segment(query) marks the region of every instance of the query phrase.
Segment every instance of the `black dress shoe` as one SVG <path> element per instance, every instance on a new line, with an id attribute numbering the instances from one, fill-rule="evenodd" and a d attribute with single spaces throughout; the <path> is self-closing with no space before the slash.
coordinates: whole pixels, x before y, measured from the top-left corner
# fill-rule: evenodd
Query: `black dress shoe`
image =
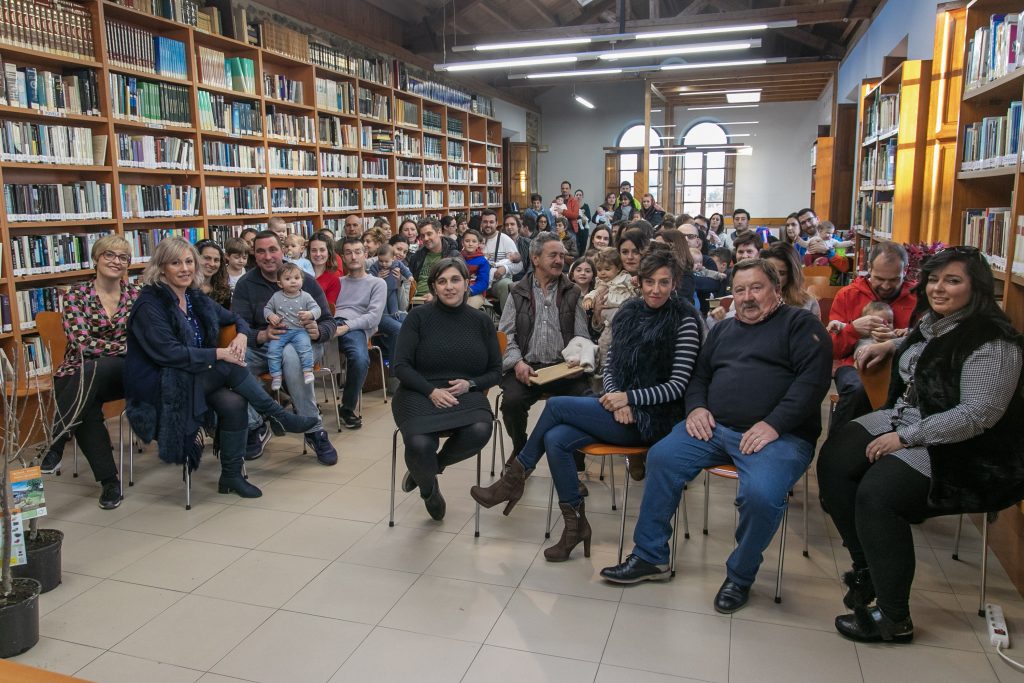
<path id="1" fill-rule="evenodd" d="M 437 481 L 435 480 L 434 488 L 429 497 L 423 499 L 427 511 L 431 518 L 437 521 L 443 520 L 446 512 L 446 502 L 441 493 Z"/>
<path id="2" fill-rule="evenodd" d="M 842 583 L 849 589 L 843 599 L 844 605 L 851 610 L 860 607 L 866 607 L 873 602 L 876 596 L 875 589 L 868 569 L 853 570 L 843 574 Z"/>
<path id="3" fill-rule="evenodd" d="M 728 579 L 726 579 L 720 588 L 714 600 L 714 607 L 717 612 L 724 614 L 730 614 L 735 612 L 745 606 L 749 598 L 750 586 L 742 586 Z"/>
<path id="4" fill-rule="evenodd" d="M 625 562 L 618 565 L 602 569 L 600 573 L 603 578 L 614 583 L 623 584 L 632 584 L 652 580 L 665 580 L 671 578 L 671 573 L 667 566 L 656 565 L 646 561 L 634 554 L 629 554 Z"/>
<path id="5" fill-rule="evenodd" d="M 857 608 L 853 614 L 846 614 L 836 617 L 835 624 L 837 631 L 844 636 L 853 640 L 861 642 L 884 642 L 907 643 L 913 640 L 913 623 L 909 616 L 901 621 L 895 622 L 885 615 L 878 606 Z"/>
<path id="6" fill-rule="evenodd" d="M 418 486 L 413 478 L 411 472 L 407 471 L 403 477 L 401 484 L 402 491 L 407 493 L 413 491 Z"/>

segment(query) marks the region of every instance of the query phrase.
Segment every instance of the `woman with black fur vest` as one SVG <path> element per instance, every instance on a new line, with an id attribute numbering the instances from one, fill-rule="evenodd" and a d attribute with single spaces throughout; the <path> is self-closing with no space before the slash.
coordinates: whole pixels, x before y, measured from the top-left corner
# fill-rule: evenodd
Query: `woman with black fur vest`
<path id="1" fill-rule="evenodd" d="M 685 415 L 683 397 L 702 342 L 700 317 L 690 302 L 681 300 L 674 294 L 684 272 L 677 258 L 666 246 L 653 244 L 641 261 L 638 272 L 642 295 L 624 302 L 612 322 L 612 340 L 605 367 L 602 397 L 551 397 L 525 446 L 506 468 L 500 480 L 489 487 L 472 487 L 471 496 L 487 508 L 508 501 L 504 514 L 508 514 L 522 495 L 526 479 L 546 451 L 565 524 L 560 540 L 544 552 L 547 561 L 566 561 L 577 544 L 584 543 L 584 556 L 590 556 L 591 529 L 586 517 L 573 455 L 581 447 L 598 442 L 624 446 L 641 446 L 655 443 L 670 432 Z M 642 479 L 642 463 L 632 462 L 630 474 Z"/>
<path id="2" fill-rule="evenodd" d="M 983 256 L 974 247 L 951 247 L 925 261 L 917 289 L 917 324 L 907 336 L 856 350 L 857 367 L 869 367 L 894 354 L 888 402 L 884 408 L 864 416 L 833 433 L 822 447 L 817 469 L 822 505 L 832 518 L 852 558 L 854 568 L 842 578 L 848 589 L 843 603 L 855 613 L 836 617 L 836 629 L 846 637 L 862 642 L 908 642 L 914 637 L 908 602 L 916 564 L 910 525 L 929 517 L 960 513 L 994 513 L 1024 498 L 1024 399 L 1021 395 L 1022 339 L 995 301 L 993 272 Z"/>
<path id="3" fill-rule="evenodd" d="M 212 425 L 215 413 L 220 436 L 221 474 L 218 489 L 221 494 L 234 493 L 246 498 L 261 497 L 261 490 L 244 479 L 241 472 L 247 434 L 247 406 L 268 417 L 275 433 L 302 433 L 313 427 L 318 418 L 299 416 L 287 411 L 274 401 L 245 367 L 248 324 L 221 306 L 200 291 L 203 279 L 199 265 L 199 255 L 194 246 L 182 237 L 161 240 L 141 276 L 143 287 L 129 314 L 125 377 L 127 411 L 133 430 L 145 443 L 157 439 L 160 459 L 175 464 L 186 464 L 193 471 L 198 465 L 202 448 L 199 427 Z M 221 327 L 236 325 L 238 335 L 226 348 L 217 348 Z"/>

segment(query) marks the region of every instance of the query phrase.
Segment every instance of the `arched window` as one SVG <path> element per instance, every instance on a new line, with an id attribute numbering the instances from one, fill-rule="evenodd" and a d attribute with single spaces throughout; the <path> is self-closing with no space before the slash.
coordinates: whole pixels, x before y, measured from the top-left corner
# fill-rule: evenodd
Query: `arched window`
<path id="1" fill-rule="evenodd" d="M 675 189 L 674 206 L 681 207 L 681 211 L 688 214 L 709 216 L 713 213 L 727 213 L 732 210 L 733 180 L 735 173 L 735 157 L 718 150 L 690 151 L 676 157 Z M 728 145 L 728 136 L 720 125 L 710 122 L 702 122 L 689 127 L 680 142 L 687 147 L 710 145 Z"/>
<path id="2" fill-rule="evenodd" d="M 636 124 L 624 131 L 617 142 L 618 151 L 617 156 L 618 166 L 617 179 L 613 176 L 608 178 L 608 192 L 617 192 L 619 184 L 624 181 L 634 184 L 634 174 L 639 170 L 642 163 L 645 125 L 641 124 Z M 649 144 L 651 149 L 649 174 L 648 179 L 648 191 L 654 195 L 656 199 L 660 199 L 661 179 L 661 155 L 653 151 L 662 145 L 662 139 L 653 128 L 649 134 Z"/>

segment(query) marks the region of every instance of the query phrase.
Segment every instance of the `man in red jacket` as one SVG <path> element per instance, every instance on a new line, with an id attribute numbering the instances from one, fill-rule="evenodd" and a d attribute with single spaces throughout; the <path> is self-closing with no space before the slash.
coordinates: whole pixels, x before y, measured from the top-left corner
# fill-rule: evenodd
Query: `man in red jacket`
<path id="1" fill-rule="evenodd" d="M 829 315 L 830 321 L 843 323 L 842 329 L 833 334 L 833 359 L 842 362 L 833 375 L 839 396 L 830 425 L 830 434 L 853 419 L 872 410 L 854 365 L 854 350 L 860 340 L 870 338 L 880 342 L 907 334 L 917 299 L 912 292 L 913 285 L 904 281 L 908 260 L 906 250 L 899 244 L 892 242 L 881 242 L 872 247 L 868 261 L 868 274 L 857 278 L 853 283 L 840 290 L 834 300 Z M 879 316 L 861 314 L 865 305 L 873 301 L 883 301 L 893 309 L 893 323 L 891 327 Z"/>

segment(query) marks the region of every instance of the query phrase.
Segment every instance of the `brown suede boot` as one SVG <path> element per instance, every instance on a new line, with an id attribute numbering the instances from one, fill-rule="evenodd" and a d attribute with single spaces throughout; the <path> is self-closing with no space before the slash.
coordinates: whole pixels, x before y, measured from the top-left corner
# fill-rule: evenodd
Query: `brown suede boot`
<path id="1" fill-rule="evenodd" d="M 500 503 L 508 501 L 503 513 L 507 516 L 522 496 L 525 488 L 525 480 L 533 470 L 527 471 L 516 457 L 504 468 L 501 478 L 489 487 L 473 486 L 470 492 L 473 499 L 485 508 L 490 508 Z"/>
<path id="2" fill-rule="evenodd" d="M 590 557 L 592 531 L 588 521 L 585 516 L 585 503 L 582 499 L 576 508 L 566 503 L 559 503 L 564 522 L 564 526 L 562 536 L 556 544 L 544 550 L 546 560 L 552 562 L 563 562 L 569 559 L 573 549 L 582 541 L 584 548 L 584 557 Z"/>

